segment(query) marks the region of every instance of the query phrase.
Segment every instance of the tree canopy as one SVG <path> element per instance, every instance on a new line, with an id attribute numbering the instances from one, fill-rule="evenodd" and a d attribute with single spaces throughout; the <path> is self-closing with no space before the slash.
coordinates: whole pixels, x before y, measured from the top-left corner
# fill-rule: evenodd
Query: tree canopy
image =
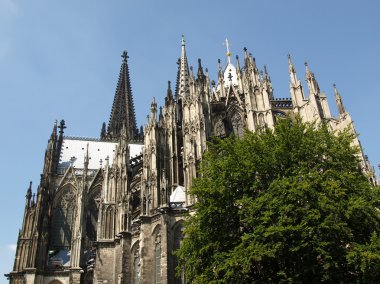
<path id="1" fill-rule="evenodd" d="M 352 147 L 352 135 L 347 131 L 332 134 L 326 125 L 304 124 L 298 119 L 287 118 L 278 122 L 273 130 L 268 129 L 254 133 L 247 131 L 242 139 L 231 136 L 225 139 L 216 139 L 211 142 L 201 164 L 201 177 L 195 180 L 191 192 L 197 199 L 194 213 L 189 215 L 185 223 L 184 238 L 180 248 L 176 253 L 185 272 L 186 279 L 191 283 L 350 283 L 378 283 L 380 276 L 380 239 L 379 188 L 373 187 L 358 167 L 357 149 Z"/>

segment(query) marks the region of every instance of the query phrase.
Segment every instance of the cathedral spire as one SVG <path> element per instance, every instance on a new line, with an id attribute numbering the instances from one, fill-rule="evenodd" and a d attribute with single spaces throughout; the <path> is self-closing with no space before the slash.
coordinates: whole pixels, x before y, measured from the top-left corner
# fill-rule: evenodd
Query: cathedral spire
<path id="1" fill-rule="evenodd" d="M 108 135 L 111 139 L 115 139 L 119 137 L 124 123 L 127 131 L 127 139 L 133 139 L 137 136 L 136 120 L 133 100 L 127 59 L 129 58 L 126 50 L 122 55 L 122 62 L 117 86 L 115 94 L 111 113 L 109 121 L 108 130 Z"/>
<path id="2" fill-rule="evenodd" d="M 339 92 L 336 87 L 336 86 L 335 82 L 333 85 L 334 89 L 335 99 L 337 105 L 338 111 L 340 115 L 345 113 L 346 112 L 343 104 L 341 96 Z"/>
<path id="3" fill-rule="evenodd" d="M 177 96 L 182 97 L 189 91 L 189 70 L 186 53 L 184 36 L 182 34 L 181 45 L 181 55 L 179 63 L 179 77 L 177 78 L 178 84 L 178 92 Z"/>

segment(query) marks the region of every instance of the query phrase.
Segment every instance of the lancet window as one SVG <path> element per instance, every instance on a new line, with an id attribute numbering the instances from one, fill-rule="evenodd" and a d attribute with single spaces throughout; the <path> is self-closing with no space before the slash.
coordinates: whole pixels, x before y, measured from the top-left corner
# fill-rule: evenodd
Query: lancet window
<path id="1" fill-rule="evenodd" d="M 101 191 L 101 186 L 95 188 L 91 191 L 90 192 L 88 196 L 87 206 L 88 210 L 87 212 L 86 229 L 87 234 L 89 242 L 90 241 L 96 241 L 97 235 L 97 224 L 98 218 L 99 206 Z"/>
<path id="2" fill-rule="evenodd" d="M 231 122 L 233 129 L 234 134 L 239 137 L 243 137 L 244 125 L 241 114 L 237 111 L 235 111 L 231 116 Z"/>
<path id="3" fill-rule="evenodd" d="M 51 232 L 52 239 L 52 243 L 51 243 L 54 248 L 66 248 L 70 247 L 71 243 L 71 239 L 73 226 L 74 222 L 74 214 L 76 202 L 76 196 L 74 188 L 70 186 L 63 189 L 63 193 L 58 197 L 53 206 L 53 214 Z"/>

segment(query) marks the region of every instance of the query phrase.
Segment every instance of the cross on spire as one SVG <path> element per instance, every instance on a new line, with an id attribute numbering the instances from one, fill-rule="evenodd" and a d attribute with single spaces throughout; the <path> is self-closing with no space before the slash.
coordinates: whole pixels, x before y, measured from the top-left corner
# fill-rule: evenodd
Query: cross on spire
<path id="1" fill-rule="evenodd" d="M 126 50 L 124 50 L 121 56 L 123 58 L 123 62 L 127 62 L 127 60 L 129 57 Z"/>
<path id="2" fill-rule="evenodd" d="M 60 126 L 57 127 L 61 130 L 59 131 L 60 135 L 63 135 L 64 131 L 65 127 L 66 129 L 65 122 L 66 121 L 62 120 L 60 122 Z"/>

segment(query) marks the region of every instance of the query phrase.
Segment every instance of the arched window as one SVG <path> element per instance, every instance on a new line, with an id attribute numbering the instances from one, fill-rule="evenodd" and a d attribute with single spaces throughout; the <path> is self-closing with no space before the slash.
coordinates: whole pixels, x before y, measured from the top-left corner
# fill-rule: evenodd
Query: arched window
<path id="1" fill-rule="evenodd" d="M 68 186 L 63 189 L 63 193 L 58 197 L 53 206 L 53 212 L 51 232 L 51 243 L 53 248 L 68 248 L 71 246 L 71 242 L 72 230 L 74 222 L 74 214 L 76 202 L 75 197 L 76 197 L 75 192 L 73 188 Z"/>
<path id="2" fill-rule="evenodd" d="M 112 207 L 110 205 L 106 210 L 104 214 L 104 238 L 107 239 L 112 239 L 114 235 L 114 211 Z"/>

